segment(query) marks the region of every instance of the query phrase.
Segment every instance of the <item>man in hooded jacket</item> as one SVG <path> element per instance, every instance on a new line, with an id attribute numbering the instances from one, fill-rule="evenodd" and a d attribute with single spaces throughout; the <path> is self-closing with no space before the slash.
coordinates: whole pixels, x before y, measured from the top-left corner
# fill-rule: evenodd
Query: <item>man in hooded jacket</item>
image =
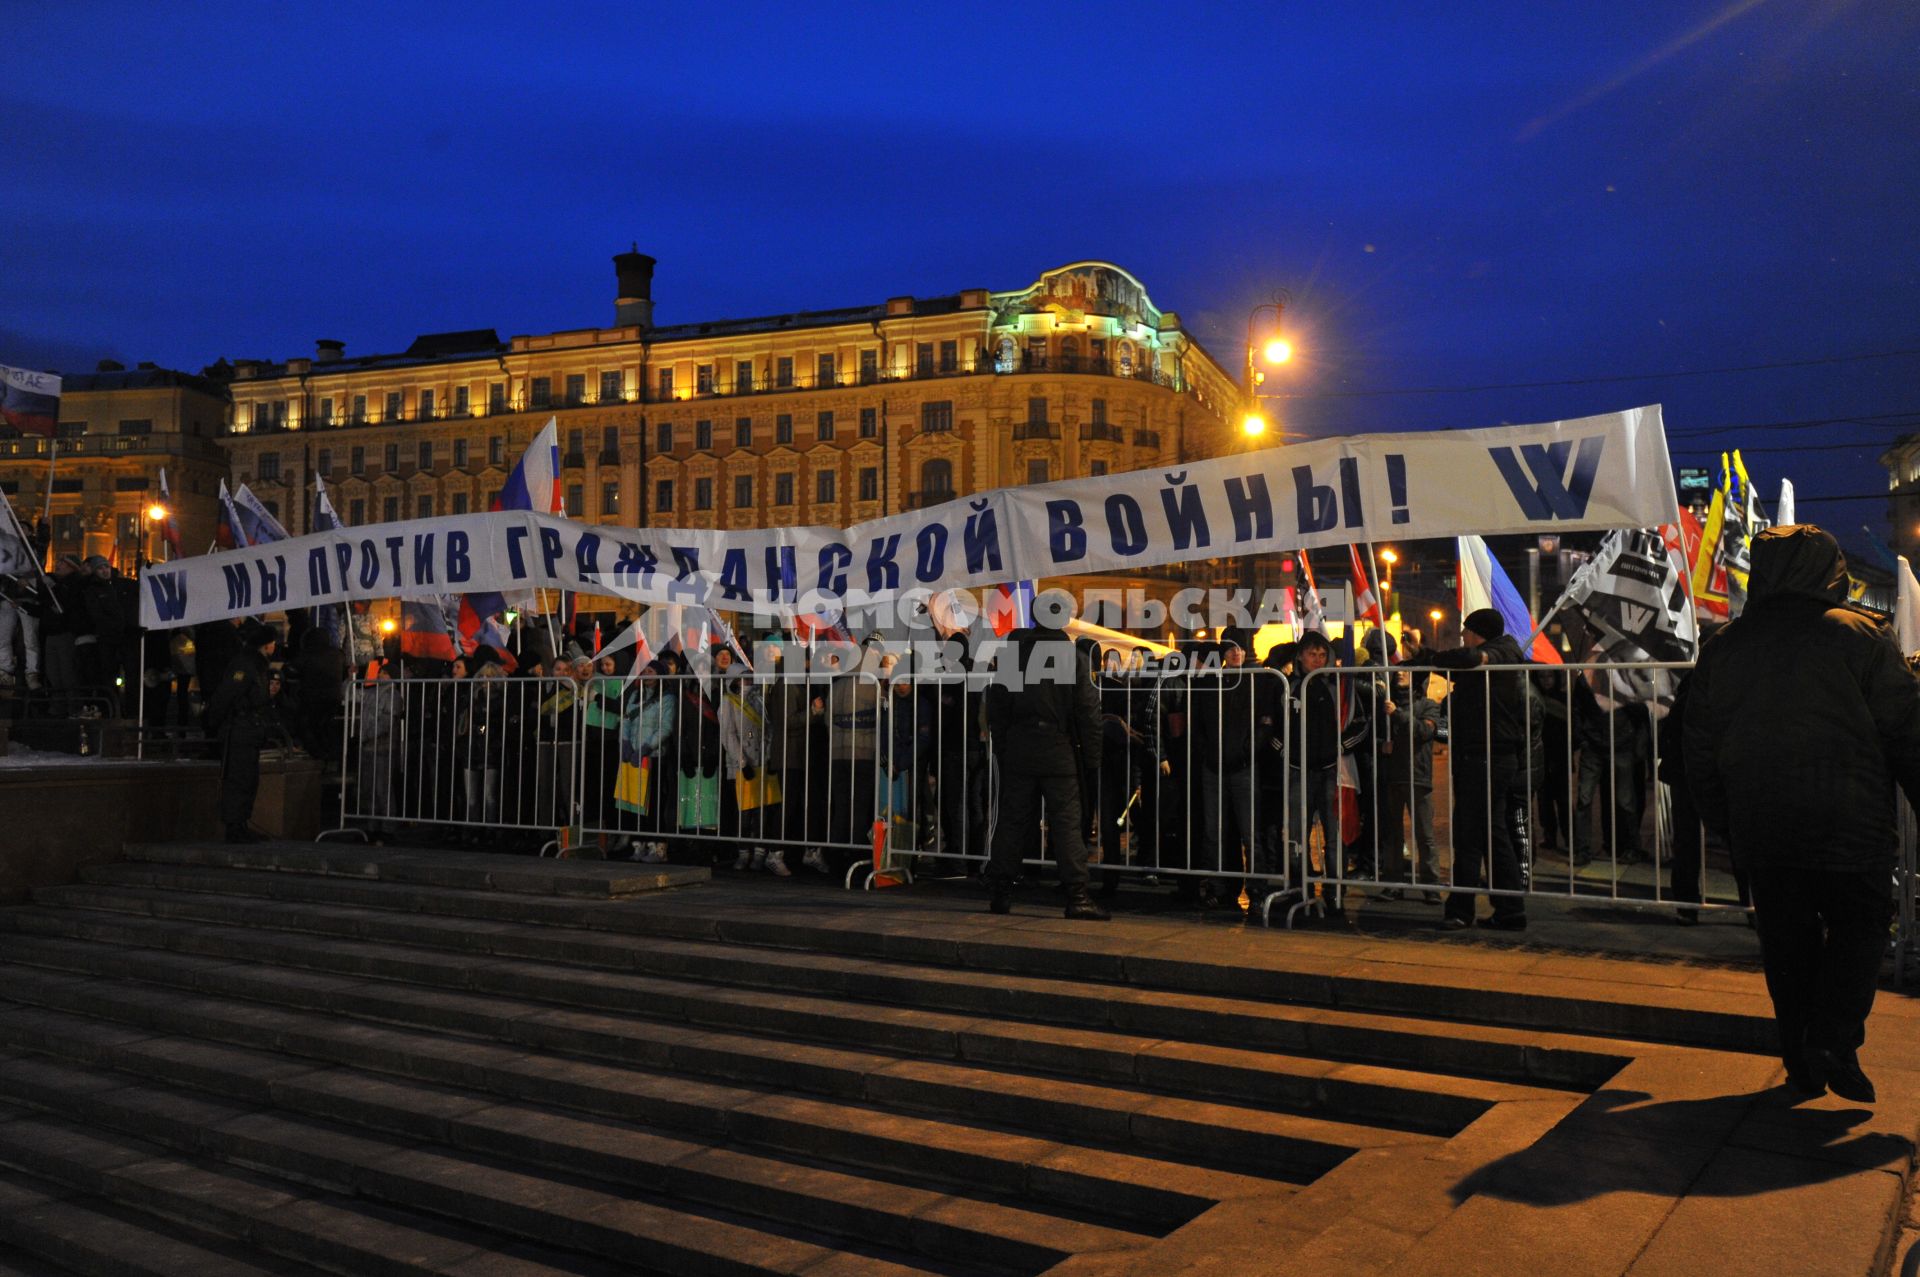
<path id="1" fill-rule="evenodd" d="M 1684 735 L 1686 779 L 1705 824 L 1727 838 L 1736 862 L 1749 873 L 1763 960 L 1790 1084 L 1815 1095 L 1829 1087 L 1844 1098 L 1870 1104 L 1875 1090 L 1857 1063 L 1893 908 L 1891 884 L 1896 854 L 1894 784 L 1920 799 L 1920 688 L 1879 622 L 1844 606 L 1847 579 L 1845 559 L 1832 535 L 1808 524 L 1765 530 L 1752 544 L 1748 600 L 1743 614 L 1704 647 L 1689 685 Z"/>

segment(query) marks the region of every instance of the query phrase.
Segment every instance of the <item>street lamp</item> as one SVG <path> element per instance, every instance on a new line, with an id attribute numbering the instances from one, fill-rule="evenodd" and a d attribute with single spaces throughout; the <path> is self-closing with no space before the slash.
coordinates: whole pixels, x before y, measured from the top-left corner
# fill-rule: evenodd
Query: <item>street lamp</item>
<path id="1" fill-rule="evenodd" d="M 1265 434 L 1268 428 L 1268 423 L 1265 417 L 1255 409 L 1245 415 L 1241 423 L 1241 430 L 1244 436 L 1251 439 L 1260 437 Z"/>
<path id="2" fill-rule="evenodd" d="M 1276 366 L 1290 361 L 1293 355 L 1293 345 L 1278 333 L 1290 295 L 1282 289 L 1272 301 L 1255 306 L 1249 313 L 1246 338 L 1246 389 L 1248 409 L 1242 423 L 1242 433 L 1248 438 L 1258 438 L 1267 433 L 1269 422 L 1259 410 L 1260 393 L 1258 388 L 1265 376 L 1257 368 L 1257 356 Z M 1256 328 L 1261 315 L 1272 311 L 1274 333 L 1263 343 L 1256 343 Z"/>
<path id="3" fill-rule="evenodd" d="M 149 522 L 159 522 L 164 520 L 168 513 L 167 508 L 162 504 L 156 502 L 148 506 L 145 510 L 145 516 Z"/>

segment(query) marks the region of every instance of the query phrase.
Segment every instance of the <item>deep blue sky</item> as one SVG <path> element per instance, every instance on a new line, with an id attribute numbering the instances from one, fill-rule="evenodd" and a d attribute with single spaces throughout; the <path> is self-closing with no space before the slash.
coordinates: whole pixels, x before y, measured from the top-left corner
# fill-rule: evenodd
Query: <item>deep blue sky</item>
<path id="1" fill-rule="evenodd" d="M 1920 356 L 1744 373 L 1518 390 L 1516 383 L 1690 371 L 1920 348 L 1920 7 L 1907 0 L 1697 3 L 1613 4 L 679 6 L 666 4 L 10 5 L 0 106 L 0 362 L 85 371 L 102 355 L 196 369 L 220 356 L 289 357 L 338 336 L 354 351 L 401 348 L 418 332 L 493 326 L 504 335 L 611 322 L 611 254 L 633 241 L 660 260 L 655 292 L 661 322 L 865 303 L 896 294 L 1016 286 L 1067 260 L 1104 257 L 1130 268 L 1228 364 L 1237 363 L 1248 306 L 1285 287 L 1303 359 L 1286 379 L 1293 427 L 1321 433 L 1543 420 L 1660 400 L 1677 451 L 1741 442 L 1767 494 L 1784 471 L 1810 497 L 1883 491 L 1877 446 L 1920 424 Z M 1884 523 L 1883 499 L 1802 506 L 1856 545 L 1861 522 Z M 1703 435 L 1705 427 L 1865 415 L 1877 423 Z M 1380 391 L 1466 385 L 1510 388 L 1413 396 Z"/>

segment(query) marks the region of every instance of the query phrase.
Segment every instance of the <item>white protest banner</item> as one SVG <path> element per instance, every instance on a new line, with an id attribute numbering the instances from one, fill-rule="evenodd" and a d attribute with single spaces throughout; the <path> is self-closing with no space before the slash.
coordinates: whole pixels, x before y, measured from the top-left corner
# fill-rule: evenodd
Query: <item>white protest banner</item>
<path id="1" fill-rule="evenodd" d="M 443 517 L 321 532 L 264 546 L 153 565 L 143 573 L 142 624 L 165 629 L 230 616 L 354 599 L 560 588 L 641 600 L 777 610 L 824 598 L 859 607 L 916 587 L 929 590 L 1137 568 L 1189 560 L 1395 539 L 1635 528 L 1676 521 L 1675 492 L 1659 410 L 1656 406 L 1572 421 L 1474 430 L 1329 439 L 1174 466 L 988 492 L 846 528 L 792 527 L 732 531 L 597 526 L 521 511 Z"/>

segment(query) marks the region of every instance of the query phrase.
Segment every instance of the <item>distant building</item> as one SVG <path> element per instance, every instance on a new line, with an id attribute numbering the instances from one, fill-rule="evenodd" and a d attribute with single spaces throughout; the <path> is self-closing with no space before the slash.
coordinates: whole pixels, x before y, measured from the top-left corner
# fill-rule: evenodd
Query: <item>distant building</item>
<path id="1" fill-rule="evenodd" d="M 0 430 L 0 484 L 25 524 L 50 510 L 54 554 L 105 555 L 130 572 L 141 555 L 161 557 L 161 534 L 144 512 L 159 498 L 159 471 L 166 470 L 183 547 L 189 553 L 202 553 L 212 542 L 218 485 L 229 469 L 222 441 L 229 413 L 225 386 L 207 377 L 143 364 L 131 371 L 108 365 L 94 373 L 64 375 L 56 440 Z M 53 462 L 50 501 L 47 489 L 50 458 Z"/>
<path id="2" fill-rule="evenodd" d="M 1234 447 L 1231 420 L 1241 392 L 1232 378 L 1128 272 L 1104 262 L 1072 263 L 1016 290 L 971 289 L 936 298 L 901 297 L 853 308 L 658 326 L 653 323 L 652 258 L 633 251 L 614 257 L 617 290 L 613 325 L 504 339 L 488 329 L 424 336 L 400 353 L 350 356 L 340 341 L 320 341 L 311 357 L 234 364 L 230 479 L 248 483 L 296 535 L 309 529 L 313 475 L 324 476 L 339 514 L 352 525 L 487 509 L 525 446 L 550 416 L 558 417 L 566 513 L 589 522 L 634 526 L 749 528 L 810 524 L 838 526 L 946 501 L 975 491 L 1170 464 Z"/>
<path id="3" fill-rule="evenodd" d="M 1920 563 L 1920 497 L 1920 434 L 1911 434 L 1898 439 L 1879 459 L 1889 473 L 1889 521 L 1891 528 L 1891 547 L 1895 554 L 1907 557 L 1910 562 Z"/>

